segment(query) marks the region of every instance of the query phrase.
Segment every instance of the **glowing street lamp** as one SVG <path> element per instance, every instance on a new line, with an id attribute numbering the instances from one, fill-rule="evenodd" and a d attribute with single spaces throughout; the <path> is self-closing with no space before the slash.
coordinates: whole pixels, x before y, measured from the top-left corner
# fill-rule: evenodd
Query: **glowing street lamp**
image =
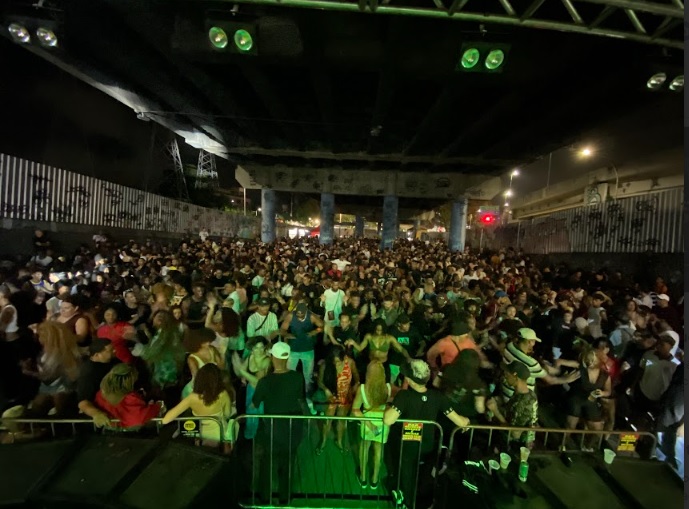
<path id="1" fill-rule="evenodd" d="M 593 154 L 593 150 L 589 147 L 585 147 L 580 151 L 580 155 L 583 157 L 589 157 Z"/>

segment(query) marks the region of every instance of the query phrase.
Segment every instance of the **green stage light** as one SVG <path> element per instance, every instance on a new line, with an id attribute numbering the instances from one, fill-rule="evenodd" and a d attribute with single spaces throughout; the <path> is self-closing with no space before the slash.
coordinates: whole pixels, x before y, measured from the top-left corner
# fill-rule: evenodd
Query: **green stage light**
<path id="1" fill-rule="evenodd" d="M 247 30 L 240 29 L 235 32 L 234 37 L 234 41 L 237 48 L 238 49 L 243 52 L 247 52 L 251 50 L 253 46 L 253 39 L 251 35 Z"/>
<path id="2" fill-rule="evenodd" d="M 491 50 L 485 61 L 485 67 L 489 70 L 495 70 L 499 68 L 503 63 L 505 59 L 505 55 L 503 51 L 499 49 Z"/>
<path id="3" fill-rule="evenodd" d="M 226 32 L 222 28 L 218 27 L 211 27 L 208 34 L 211 42 L 214 47 L 218 49 L 224 49 L 228 44 L 228 38 Z"/>
<path id="4" fill-rule="evenodd" d="M 478 49 L 474 48 L 470 48 L 465 50 L 462 56 L 461 62 L 461 66 L 466 69 L 470 69 L 476 66 L 480 59 L 480 53 Z"/>

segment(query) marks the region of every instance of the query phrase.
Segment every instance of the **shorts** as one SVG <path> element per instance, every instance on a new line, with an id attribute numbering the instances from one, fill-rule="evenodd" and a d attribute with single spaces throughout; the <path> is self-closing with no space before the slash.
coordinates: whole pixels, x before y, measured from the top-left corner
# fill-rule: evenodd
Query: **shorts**
<path id="1" fill-rule="evenodd" d="M 575 395 L 569 399 L 567 407 L 567 416 L 582 418 L 586 421 L 593 422 L 600 422 L 604 420 L 601 407 L 598 401 L 590 401 L 587 397 Z"/>

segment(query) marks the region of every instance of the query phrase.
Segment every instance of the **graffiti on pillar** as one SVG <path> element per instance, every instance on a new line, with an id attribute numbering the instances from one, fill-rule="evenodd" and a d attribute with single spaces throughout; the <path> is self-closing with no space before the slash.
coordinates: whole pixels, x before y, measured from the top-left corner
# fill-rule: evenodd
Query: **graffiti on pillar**
<path id="1" fill-rule="evenodd" d="M 436 189 L 440 189 L 449 188 L 450 186 L 450 179 L 445 177 L 440 177 L 442 178 L 437 178 L 435 181 L 435 185 Z"/>

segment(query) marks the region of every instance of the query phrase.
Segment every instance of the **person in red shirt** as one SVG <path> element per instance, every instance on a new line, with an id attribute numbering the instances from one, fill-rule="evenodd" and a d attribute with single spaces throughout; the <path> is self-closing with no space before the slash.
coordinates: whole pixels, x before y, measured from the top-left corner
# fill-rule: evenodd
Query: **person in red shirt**
<path id="1" fill-rule="evenodd" d="M 130 364 L 134 359 L 127 345 L 127 341 L 134 339 L 136 331 L 129 323 L 119 320 L 116 307 L 108 307 L 104 313 L 104 323 L 97 329 L 97 337 L 110 340 L 113 343 L 114 353 L 117 359 L 124 363 Z"/>
<path id="2" fill-rule="evenodd" d="M 483 353 L 470 334 L 471 330 L 467 324 L 463 322 L 457 322 L 452 325 L 451 335 L 445 337 L 436 342 L 427 352 L 427 361 L 431 367 L 437 370 L 452 363 L 461 351 L 469 348 L 474 349 L 478 352 L 483 364 L 487 361 Z"/>
<path id="3" fill-rule="evenodd" d="M 127 364 L 116 364 L 101 382 L 100 389 L 96 395 L 95 404 L 112 419 L 110 427 L 123 429 L 135 429 L 143 426 L 151 420 L 159 416 L 163 410 L 162 403 L 158 402 L 146 402 L 139 392 L 135 392 L 134 388 L 138 375 L 136 368 Z"/>
<path id="4" fill-rule="evenodd" d="M 605 371 L 610 379 L 613 390 L 609 396 L 600 398 L 599 400 L 601 404 L 604 415 L 604 429 L 609 431 L 614 429 L 615 424 L 616 406 L 616 402 L 614 388 L 619 380 L 620 372 L 620 366 L 618 361 L 614 358 L 610 356 L 611 345 L 608 339 L 603 337 L 595 340 L 593 345 L 596 356 L 600 364 L 601 370 Z"/>

